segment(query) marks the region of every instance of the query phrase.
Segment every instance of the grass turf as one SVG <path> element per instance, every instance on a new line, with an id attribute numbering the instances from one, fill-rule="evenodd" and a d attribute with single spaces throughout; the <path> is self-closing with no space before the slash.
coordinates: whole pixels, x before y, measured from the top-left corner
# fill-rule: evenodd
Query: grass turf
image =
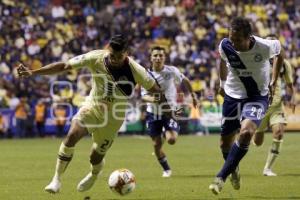
<path id="1" fill-rule="evenodd" d="M 233 190 L 229 180 L 220 195 L 215 196 L 208 190 L 208 186 L 211 182 L 223 163 L 222 157 L 218 146 L 219 136 L 215 135 L 199 137 L 195 136 L 181 136 L 175 146 L 165 144 L 164 148 L 173 171 L 173 176 L 168 179 L 161 178 L 162 171 L 152 152 L 151 140 L 147 137 L 118 137 L 107 154 L 106 163 L 103 174 L 91 190 L 82 194 L 76 191 L 77 183 L 85 176 L 89 169 L 89 153 L 91 142 L 90 138 L 83 139 L 77 146 L 73 160 L 63 178 L 63 187 L 59 194 L 52 195 L 44 192 L 44 186 L 48 184 L 53 174 L 57 153 L 61 140 L 48 138 L 44 139 L 0 140 L 0 200 L 84 200 L 87 196 L 92 200 L 115 200 L 119 199 L 144 200 L 183 200 L 196 199 L 200 200 L 217 199 L 227 200 L 232 199 L 253 199 L 257 200 L 272 199 L 278 200 L 300 199 L 299 185 L 300 181 L 300 150 L 299 146 L 300 134 L 285 134 L 282 151 L 274 167 L 274 171 L 278 173 L 278 177 L 262 177 L 262 171 L 271 142 L 271 135 L 267 133 L 265 144 L 259 148 L 251 145 L 250 150 L 241 163 L 242 186 L 240 191 Z M 135 174 L 137 181 L 137 188 L 131 195 L 121 197 L 111 192 L 107 185 L 107 180 L 110 173 L 117 168 L 128 168 Z"/>

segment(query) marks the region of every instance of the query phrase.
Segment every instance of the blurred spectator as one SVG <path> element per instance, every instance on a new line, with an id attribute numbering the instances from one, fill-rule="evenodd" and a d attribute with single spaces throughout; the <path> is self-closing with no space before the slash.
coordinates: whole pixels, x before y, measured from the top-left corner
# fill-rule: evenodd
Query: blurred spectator
<path id="1" fill-rule="evenodd" d="M 200 109 L 199 107 L 195 108 L 192 104 L 189 105 L 190 109 L 190 113 L 189 118 L 190 118 L 189 122 L 190 126 L 190 131 L 188 132 L 193 133 L 199 135 L 203 135 L 203 134 L 205 131 L 204 127 L 202 127 L 200 120 L 201 116 Z"/>
<path id="2" fill-rule="evenodd" d="M 15 111 L 15 117 L 14 115 L 16 122 L 16 131 L 14 136 L 20 138 L 22 138 L 26 136 L 27 127 L 28 123 L 28 118 L 30 114 L 30 107 L 27 101 L 28 101 L 27 97 L 26 96 L 22 96 L 21 98 L 20 96 L 20 101 L 18 105 L 16 106 Z"/>
<path id="3" fill-rule="evenodd" d="M 80 95 L 84 96 L 90 91 L 89 78 L 83 79 L 79 78 L 82 73 L 48 77 L 36 77 L 29 81 L 16 79 L 16 71 L 17 61 L 21 60 L 32 69 L 38 68 L 45 64 L 56 61 L 66 60 L 75 55 L 84 53 L 90 50 L 100 48 L 106 45 L 111 35 L 118 33 L 126 33 L 130 35 L 131 56 L 135 57 L 145 67 L 149 66 L 147 49 L 154 44 L 159 44 L 166 47 L 169 52 L 168 62 L 172 65 L 177 66 L 192 81 L 194 89 L 199 97 L 209 91 L 217 91 L 218 73 L 217 67 L 219 61 L 218 48 L 219 40 L 228 34 L 228 27 L 232 16 L 243 15 L 251 20 L 254 28 L 254 34 L 264 37 L 269 34 L 279 35 L 288 59 L 296 70 L 295 80 L 296 100 L 300 104 L 300 5 L 291 0 L 282 1 L 278 0 L 237 1 L 233 0 L 224 1 L 216 0 L 211 1 L 203 0 L 168 0 L 164 1 L 160 0 L 149 1 L 135 0 L 122 1 L 118 0 L 112 1 L 105 0 L 99 1 L 77 1 L 47 0 L 19 1 L 2 0 L 0 4 L 0 56 L 0 107 L 9 107 L 14 109 L 19 102 L 18 96 L 22 93 L 30 93 L 29 103 L 33 108 L 38 99 L 52 97 L 52 103 L 67 96 L 70 103 L 79 106 L 81 100 Z M 50 95 L 49 82 L 53 84 L 56 80 L 73 82 L 74 90 L 73 94 L 69 91 L 58 88 Z"/>
<path id="4" fill-rule="evenodd" d="M 56 131 L 56 136 L 59 137 L 63 137 L 65 134 L 65 128 L 67 113 L 65 106 L 62 104 L 57 104 L 54 108 L 55 119 Z"/>
<path id="5" fill-rule="evenodd" d="M 7 137 L 8 123 L 6 119 L 2 114 L 1 112 L 0 114 L 0 139 L 6 137 Z"/>
<path id="6" fill-rule="evenodd" d="M 37 132 L 40 137 L 44 137 L 45 135 L 45 123 L 47 111 L 45 101 L 44 103 L 43 99 L 40 99 L 36 105 L 35 108 L 35 123 Z"/>

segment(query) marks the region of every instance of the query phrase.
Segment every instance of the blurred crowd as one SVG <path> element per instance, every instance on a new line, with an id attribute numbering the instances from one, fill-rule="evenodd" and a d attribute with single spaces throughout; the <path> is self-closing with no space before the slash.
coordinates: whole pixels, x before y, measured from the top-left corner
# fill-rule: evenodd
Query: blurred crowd
<path id="1" fill-rule="evenodd" d="M 117 33 L 127 33 L 130 43 L 130 55 L 145 67 L 149 67 L 149 48 L 156 43 L 163 46 L 168 50 L 168 63 L 176 66 L 191 80 L 194 91 L 198 94 L 200 99 L 213 101 L 218 83 L 218 71 L 217 66 L 220 61 L 217 48 L 221 39 L 227 36 L 229 23 L 233 16 L 244 16 L 250 19 L 253 24 L 255 35 L 264 37 L 270 34 L 277 34 L 286 52 L 287 58 L 295 69 L 295 85 L 297 92 L 297 102 L 300 103 L 300 0 L 246 0 L 242 1 L 234 0 L 153 0 L 149 1 L 135 0 L 115 0 L 111 1 L 99 0 L 89 0 L 85 1 L 77 0 L 1 0 L 0 5 L 0 49 L 1 53 L 0 66 L 0 108 L 8 108 L 16 111 L 16 118 L 27 119 L 29 115 L 36 119 L 36 106 L 40 101 L 48 107 L 54 102 L 66 102 L 75 106 L 79 106 L 83 96 L 87 95 L 90 89 L 89 72 L 85 69 L 55 76 L 39 76 L 29 79 L 18 79 L 16 75 L 16 68 L 19 60 L 32 69 L 37 69 L 46 64 L 56 61 L 65 61 L 74 56 L 95 49 L 104 48 L 111 36 Z M 22 104 L 22 113 L 17 112 Z"/>

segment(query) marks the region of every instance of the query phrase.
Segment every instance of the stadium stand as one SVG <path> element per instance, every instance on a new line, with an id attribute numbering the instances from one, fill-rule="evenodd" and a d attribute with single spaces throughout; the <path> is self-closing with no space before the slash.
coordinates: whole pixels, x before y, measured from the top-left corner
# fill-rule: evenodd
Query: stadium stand
<path id="1" fill-rule="evenodd" d="M 221 38 L 227 35 L 227 30 L 231 16 L 243 15 L 250 19 L 254 26 L 255 34 L 263 37 L 269 34 L 277 34 L 285 49 L 288 58 L 295 70 L 295 85 L 297 92 L 297 103 L 300 104 L 300 7 L 292 0 L 281 1 L 277 0 L 236 1 L 206 0 L 174 0 L 161 1 L 157 0 L 150 1 L 134 0 L 95 1 L 65 0 L 27 0 L 23 1 L 4 0 L 0 1 L 0 49 L 1 53 L 0 68 L 0 106 L 2 114 L 8 116 L 11 128 L 7 131 L 6 136 L 14 136 L 15 127 L 15 110 L 20 101 L 21 97 L 27 96 L 31 112 L 27 113 L 29 119 L 34 119 L 34 107 L 41 98 L 47 106 L 49 118 L 51 105 L 55 102 L 70 103 L 74 108 L 67 108 L 68 116 L 72 115 L 82 100 L 82 96 L 87 95 L 90 88 L 88 76 L 88 72 L 84 69 L 79 72 L 75 72 L 48 77 L 37 76 L 31 79 L 17 79 L 16 67 L 19 60 L 33 69 L 39 68 L 44 64 L 55 61 L 66 60 L 76 55 L 105 46 L 111 36 L 116 33 L 128 33 L 131 48 L 130 53 L 140 63 L 144 66 L 149 66 L 149 56 L 148 49 L 154 44 L 159 44 L 166 47 L 169 53 L 168 62 L 176 66 L 191 80 L 195 91 L 204 102 L 204 106 L 213 101 L 216 108 L 222 101 L 215 93 L 218 82 L 217 65 L 219 61 L 217 46 Z M 46 125 L 55 124 L 54 119 L 47 119 Z M 55 85 L 56 81 L 66 81 L 65 85 Z M 139 97 L 138 92 L 133 101 L 138 101 Z M 31 126 L 27 119 L 27 127 Z M 55 130 L 52 126 L 48 131 Z"/>

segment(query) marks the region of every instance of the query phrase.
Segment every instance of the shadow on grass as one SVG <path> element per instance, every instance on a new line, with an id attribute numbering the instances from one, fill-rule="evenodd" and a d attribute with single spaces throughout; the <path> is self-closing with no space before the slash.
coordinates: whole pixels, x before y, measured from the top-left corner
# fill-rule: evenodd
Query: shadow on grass
<path id="1" fill-rule="evenodd" d="M 254 199 L 263 199 L 261 200 L 268 199 L 274 199 L 287 200 L 291 199 L 291 200 L 295 199 L 296 200 L 300 200 L 300 196 L 294 196 L 280 197 L 272 197 L 258 196 L 248 196 L 249 198 Z"/>
<path id="2" fill-rule="evenodd" d="M 216 176 L 214 175 L 209 175 L 205 174 L 207 175 L 203 174 L 204 175 L 199 174 L 196 174 L 192 175 L 175 175 L 172 177 L 181 178 L 187 178 L 185 177 L 194 178 L 213 178 Z"/>
<path id="3" fill-rule="evenodd" d="M 300 174 L 280 174 L 280 176 L 294 177 L 300 177 Z"/>

